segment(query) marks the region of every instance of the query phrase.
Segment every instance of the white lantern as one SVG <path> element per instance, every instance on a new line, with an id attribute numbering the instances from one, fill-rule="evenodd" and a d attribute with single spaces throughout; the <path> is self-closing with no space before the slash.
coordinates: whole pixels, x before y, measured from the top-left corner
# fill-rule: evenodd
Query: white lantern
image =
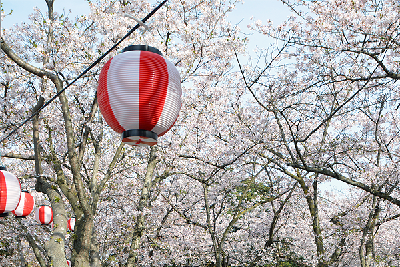
<path id="1" fill-rule="evenodd" d="M 35 214 L 35 218 L 38 223 L 43 224 L 50 224 L 53 220 L 53 212 L 51 207 L 49 206 L 43 205 L 36 209 Z"/>
<path id="2" fill-rule="evenodd" d="M 21 190 L 20 183 L 18 179 L 15 175 L 11 173 L 6 171 L 3 166 L 0 170 L 0 214 L 6 213 L 14 210 L 17 206 L 20 200 Z"/>
<path id="3" fill-rule="evenodd" d="M 181 88 L 180 75 L 174 64 L 163 58 L 160 51 L 155 48 L 144 45 L 133 45 L 125 48 L 122 53 L 115 56 L 105 64 L 100 74 L 97 92 L 99 108 L 107 124 L 115 131 L 122 134 L 122 142 L 134 146 L 151 146 L 157 144 L 157 137 L 161 136 L 167 132 L 174 124 L 178 117 L 181 106 Z"/>

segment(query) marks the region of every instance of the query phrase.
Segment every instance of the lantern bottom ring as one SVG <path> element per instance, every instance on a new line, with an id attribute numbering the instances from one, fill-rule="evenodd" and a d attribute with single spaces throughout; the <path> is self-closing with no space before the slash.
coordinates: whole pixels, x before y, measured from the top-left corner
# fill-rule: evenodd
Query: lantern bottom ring
<path id="1" fill-rule="evenodd" d="M 122 142 L 129 145 L 136 146 L 152 146 L 157 144 L 157 134 L 151 131 L 139 129 L 129 129 L 131 130 L 127 130 L 122 133 Z"/>
<path id="2" fill-rule="evenodd" d="M 7 212 L 3 212 L 5 213 L 1 213 L 0 216 L 1 217 L 6 217 L 10 214 Z"/>

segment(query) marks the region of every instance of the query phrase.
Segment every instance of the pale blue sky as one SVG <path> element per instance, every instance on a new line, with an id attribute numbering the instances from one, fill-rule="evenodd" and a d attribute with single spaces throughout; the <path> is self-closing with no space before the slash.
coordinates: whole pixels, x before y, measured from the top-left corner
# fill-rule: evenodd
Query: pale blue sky
<path id="1" fill-rule="evenodd" d="M 249 19 L 253 16 L 255 20 L 259 19 L 264 22 L 270 19 L 273 21 L 275 25 L 279 24 L 283 21 L 290 15 L 290 11 L 288 7 L 283 5 L 280 0 L 244 0 L 242 4 L 238 4 L 235 10 L 227 16 L 231 20 L 232 24 L 238 24 L 242 31 L 246 34 L 251 34 L 249 37 L 248 50 L 251 54 L 257 46 L 262 47 L 267 47 L 271 39 L 265 37 L 260 34 L 250 32 L 247 27 L 247 25 L 253 22 Z M 12 14 L 4 18 L 1 24 L 2 28 L 6 29 L 11 27 L 15 24 L 20 23 L 23 21 L 29 21 L 28 15 L 32 13 L 35 6 L 46 12 L 47 9 L 45 0 L 0 0 L 3 4 L 3 9 L 6 15 L 12 10 Z M 71 11 L 72 16 L 76 16 L 89 13 L 89 6 L 87 0 L 69 0 L 67 1 L 55 0 L 54 5 L 55 5 L 54 10 L 59 13 L 65 12 L 68 13 Z M 151 0 L 152 3 L 156 1 Z"/>
<path id="2" fill-rule="evenodd" d="M 279 0 L 245 0 L 243 4 L 239 4 L 234 12 L 229 15 L 229 17 L 235 25 L 240 22 L 239 26 L 244 30 L 246 30 L 247 26 L 250 22 L 250 17 L 253 16 L 257 19 L 261 19 L 263 21 L 270 19 L 276 23 L 279 23 L 286 19 L 290 13 L 288 8 L 283 5 Z M 2 28 L 9 28 L 14 24 L 23 21 L 28 21 L 28 16 L 33 10 L 35 6 L 44 11 L 46 11 L 46 4 L 44 0 L 1 0 L 5 13 L 9 13 L 12 9 L 12 15 L 6 17 L 2 22 Z M 55 11 L 58 12 L 67 12 L 72 11 L 72 15 L 77 15 L 84 14 L 89 12 L 89 7 L 87 1 L 83 0 L 69 0 L 67 1 L 55 0 Z"/>
<path id="3" fill-rule="evenodd" d="M 45 0 L 1 0 L 3 10 L 7 15 L 12 9 L 12 15 L 6 17 L 2 22 L 2 28 L 8 28 L 15 24 L 20 22 L 29 20 L 28 16 L 33 12 L 33 8 L 37 7 L 45 12 L 47 8 Z M 69 0 L 67 1 L 55 0 L 54 4 L 54 8 L 56 12 L 63 12 L 64 8 L 66 13 L 71 9 L 73 15 L 78 15 L 83 14 L 89 12 L 89 7 L 87 1 L 83 0 Z"/>

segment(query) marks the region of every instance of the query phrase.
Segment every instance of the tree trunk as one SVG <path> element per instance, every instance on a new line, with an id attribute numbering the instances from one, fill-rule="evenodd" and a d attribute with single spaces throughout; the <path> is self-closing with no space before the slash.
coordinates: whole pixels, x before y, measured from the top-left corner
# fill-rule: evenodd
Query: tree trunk
<path id="1" fill-rule="evenodd" d="M 310 187 L 306 186 L 304 180 L 302 179 L 298 180 L 301 186 L 306 197 L 307 202 L 311 217 L 313 221 L 312 224 L 315 241 L 317 252 L 318 262 L 317 267 L 327 267 L 327 264 L 323 258 L 325 253 L 323 241 L 322 233 L 320 225 L 318 210 L 318 183 L 315 177 L 313 184 L 313 195 L 309 194 Z"/>
<path id="2" fill-rule="evenodd" d="M 37 115 L 33 117 L 33 139 L 34 147 L 35 167 L 35 172 L 36 176 L 40 176 L 43 173 L 41 165 L 41 158 L 39 140 L 40 140 L 39 135 L 39 116 Z M 40 97 L 36 106 L 33 108 L 32 113 L 34 113 L 42 107 L 44 102 L 44 97 Z"/>
<path id="3" fill-rule="evenodd" d="M 20 227 L 22 228 L 25 233 L 25 236 L 31 247 L 40 266 L 41 267 L 46 267 L 47 265 L 45 259 L 42 257 L 41 250 L 37 244 L 35 239 L 34 238 L 28 231 L 26 227 L 21 221 L 21 219 L 18 219 Z"/>
<path id="4" fill-rule="evenodd" d="M 140 212 L 136 219 L 135 229 L 131 237 L 131 243 L 129 256 L 127 262 L 126 267 L 130 267 L 137 266 L 137 254 L 136 250 L 140 248 L 141 239 L 144 231 L 145 217 L 143 213 L 144 208 L 148 205 L 148 200 L 152 185 L 152 181 L 156 165 L 158 162 L 156 154 L 157 150 L 156 146 L 152 146 L 150 152 L 146 174 L 144 179 L 140 198 L 137 209 Z"/>
<path id="5" fill-rule="evenodd" d="M 25 260 L 22 248 L 21 240 L 21 236 L 18 236 L 16 237 L 17 241 L 17 246 L 20 259 L 20 267 L 26 267 L 27 265 L 26 261 Z"/>
<path id="6" fill-rule="evenodd" d="M 91 244 L 93 228 L 94 227 L 93 218 L 91 217 L 87 217 L 84 215 L 76 221 L 74 233 L 78 237 L 74 240 L 74 244 L 72 254 L 72 261 L 75 267 L 86 267 L 91 266 L 90 261 L 90 252 L 92 248 Z"/>
<path id="7" fill-rule="evenodd" d="M 53 225 L 54 223 L 53 233 L 49 241 L 44 244 L 52 265 L 56 267 L 66 267 L 67 265 L 65 253 L 65 236 L 67 232 L 67 221 L 66 210 L 60 193 L 56 190 L 52 188 L 48 182 L 44 180 L 44 178 L 40 176 L 42 172 L 39 145 L 39 125 L 38 116 L 35 116 L 33 122 L 33 138 L 35 153 L 35 169 L 37 177 L 36 185 L 35 187 L 37 191 L 47 194 L 51 202 L 51 206 L 53 210 Z M 42 97 L 38 102 L 33 111 L 37 110 L 43 103 Z"/>
<path id="8" fill-rule="evenodd" d="M 376 227 L 376 223 L 378 219 L 380 213 L 379 202 L 375 195 L 373 198 L 373 207 L 376 207 L 369 213 L 369 218 L 366 225 L 363 230 L 363 233 L 359 250 L 359 254 L 361 265 L 363 267 L 370 267 L 374 258 L 374 234 Z"/>
<path id="9" fill-rule="evenodd" d="M 93 227 L 91 244 L 90 257 L 90 267 L 97 267 L 101 266 L 99 248 L 95 231 L 94 227 Z"/>
<path id="10" fill-rule="evenodd" d="M 67 219 L 66 208 L 63 201 L 62 202 L 62 197 L 59 192 L 46 186 L 45 192 L 51 200 L 51 206 L 53 210 L 53 222 L 54 226 L 53 229 L 53 233 L 50 239 L 46 244 L 46 250 L 52 263 L 54 267 L 67 267 L 66 257 L 65 252 L 65 237 L 67 233 Z"/>

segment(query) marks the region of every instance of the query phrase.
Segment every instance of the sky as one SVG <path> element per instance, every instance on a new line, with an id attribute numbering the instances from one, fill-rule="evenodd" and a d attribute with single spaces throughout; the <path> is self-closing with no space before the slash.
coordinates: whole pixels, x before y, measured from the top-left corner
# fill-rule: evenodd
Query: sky
<path id="1" fill-rule="evenodd" d="M 33 8 L 37 7 L 41 10 L 46 11 L 47 9 L 45 0 L 0 0 L 2 4 L 2 8 L 6 15 L 12 11 L 11 15 L 6 17 L 2 22 L 2 28 L 8 28 L 17 23 L 19 24 L 23 21 L 27 21 L 29 20 L 28 16 L 33 12 Z M 86 0 L 66 0 L 68 1 L 54 0 L 54 10 L 59 13 L 64 11 L 69 12 L 70 8 L 73 15 L 87 14 L 89 12 L 89 8 L 88 4 Z"/>
<path id="2" fill-rule="evenodd" d="M 243 31 L 250 34 L 246 26 L 251 23 L 250 18 L 259 19 L 263 21 L 272 20 L 274 24 L 278 24 L 285 20 L 290 14 L 289 9 L 278 0 L 244 0 L 242 4 L 239 4 L 233 12 L 229 14 L 229 18 L 233 24 L 238 24 Z M 29 20 L 29 14 L 33 12 L 33 8 L 37 7 L 45 12 L 47 10 L 45 0 L 0 0 L 5 14 L 12 12 L 12 15 L 6 16 L 2 22 L 1 27 L 5 29 L 9 28 L 18 23 Z M 59 13 L 71 11 L 71 15 L 75 16 L 89 13 L 89 6 L 87 0 L 69 0 L 67 1 L 55 0 L 54 5 L 55 5 L 54 10 Z M 265 43 L 266 39 L 262 36 L 256 34 L 252 36 L 250 45 L 251 49 L 254 49 L 257 43 Z"/>
<path id="3" fill-rule="evenodd" d="M 265 20 L 270 19 L 277 22 L 283 21 L 290 13 L 287 7 L 286 7 L 278 0 L 245 0 L 243 3 L 238 5 L 236 10 L 229 16 L 232 18 L 232 22 L 236 24 L 242 20 L 241 26 L 246 25 L 250 22 L 249 18 L 253 16 L 257 19 Z M 28 16 L 33 10 L 35 6 L 42 10 L 46 10 L 46 5 L 45 0 L 1 0 L 5 13 L 9 13 L 12 9 L 13 13 L 11 16 L 7 16 L 2 23 L 2 28 L 7 28 L 16 23 L 20 23 L 21 21 L 28 20 Z M 55 0 L 54 4 L 55 6 L 55 11 L 59 12 L 71 10 L 73 15 L 87 14 L 89 11 L 89 6 L 86 0 L 69 0 L 67 1 Z"/>

